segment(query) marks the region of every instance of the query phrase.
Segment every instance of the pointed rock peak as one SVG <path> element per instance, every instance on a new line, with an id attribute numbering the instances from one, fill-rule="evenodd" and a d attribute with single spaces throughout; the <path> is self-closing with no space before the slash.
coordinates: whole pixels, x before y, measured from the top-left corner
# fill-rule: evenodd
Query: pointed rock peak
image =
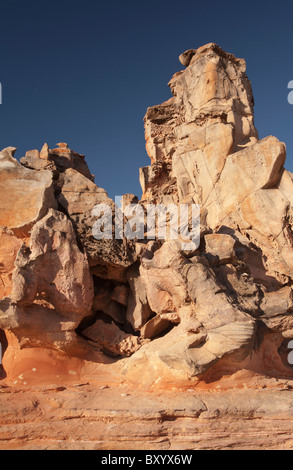
<path id="1" fill-rule="evenodd" d="M 193 56 L 196 54 L 197 50 L 195 49 L 190 49 L 184 52 L 179 56 L 179 60 L 183 66 L 188 67 Z"/>
<path id="2" fill-rule="evenodd" d="M 48 145 L 49 144 L 45 143 L 42 148 L 40 154 L 40 158 L 47 160 L 49 159 L 49 154 L 50 150 Z"/>
<path id="3" fill-rule="evenodd" d="M 204 56 L 208 55 L 209 53 L 213 53 L 223 58 L 230 60 L 239 64 L 245 64 L 244 59 L 240 59 L 236 57 L 232 54 L 228 53 L 215 43 L 212 42 L 207 44 L 196 49 L 190 49 L 184 52 L 179 56 L 179 60 L 181 64 L 187 67 L 192 64 L 196 61 Z"/>
<path id="4" fill-rule="evenodd" d="M 15 153 L 17 149 L 18 148 L 12 147 L 6 147 L 8 148 L 4 148 L 0 153 L 0 159 L 9 159 L 13 158 Z"/>

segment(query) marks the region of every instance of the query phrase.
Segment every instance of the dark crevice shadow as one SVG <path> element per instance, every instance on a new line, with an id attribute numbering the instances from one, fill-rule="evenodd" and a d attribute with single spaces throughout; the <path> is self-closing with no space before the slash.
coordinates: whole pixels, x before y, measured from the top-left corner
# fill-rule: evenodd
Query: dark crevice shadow
<path id="1" fill-rule="evenodd" d="M 3 366 L 2 361 L 3 358 L 8 346 L 8 343 L 5 332 L 4 331 L 0 329 L 0 336 L 1 352 L 0 376 L 0 381 L 6 378 L 7 376 L 7 374 Z"/>

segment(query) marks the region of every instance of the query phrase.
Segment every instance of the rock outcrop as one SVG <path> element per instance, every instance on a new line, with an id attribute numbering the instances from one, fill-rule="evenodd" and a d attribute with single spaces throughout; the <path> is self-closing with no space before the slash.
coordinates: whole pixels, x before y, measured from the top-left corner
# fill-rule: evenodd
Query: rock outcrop
<path id="1" fill-rule="evenodd" d="M 0 325 L 4 330 L 12 331 L 19 340 L 20 347 L 51 347 L 75 354 L 74 346 L 78 341 L 75 331 L 82 319 L 90 315 L 93 301 L 93 282 L 86 255 L 80 252 L 72 224 L 62 213 L 51 209 L 45 217 L 35 224 L 32 230 L 29 246 L 22 245 L 18 252 L 15 262 L 15 268 L 12 275 L 12 288 L 9 296 L 0 301 L 1 318 Z"/>
<path id="2" fill-rule="evenodd" d="M 292 220 L 292 204 L 293 188 L 291 174 L 284 169 L 287 148 L 273 136 L 259 141 L 253 118 L 253 98 L 250 83 L 245 74 L 245 61 L 226 53 L 215 44 L 209 44 L 199 49 L 187 51 L 179 59 L 186 69 L 175 74 L 169 84 L 174 97 L 164 103 L 148 109 L 145 119 L 147 149 L 152 165 L 142 169 L 140 174 L 143 191 L 143 203 L 162 202 L 167 205 L 171 203 L 201 204 L 202 241 L 199 250 L 190 258 L 183 255 L 178 244 L 168 241 L 151 256 L 141 258 L 141 276 L 145 283 L 150 306 L 159 317 L 166 313 L 175 313 L 177 325 L 163 337 L 142 348 L 129 362 L 128 371 L 137 362 L 143 374 L 149 367 L 153 374 L 160 369 L 176 376 L 199 376 L 226 355 L 237 357 L 240 362 L 257 348 L 263 337 L 272 330 L 279 334 L 278 349 L 292 333 Z M 273 301 L 270 320 L 267 304 Z M 286 302 L 283 308 L 281 298 Z"/>
<path id="3" fill-rule="evenodd" d="M 51 171 L 34 172 L 30 171 L 21 165 L 13 156 L 17 149 L 10 147 L 1 151 L 0 158 L 0 226 L 9 229 L 15 234 L 23 237 L 28 236 L 28 232 L 38 220 L 45 216 L 49 208 L 57 208 L 57 204 L 54 197 L 53 184 L 53 176 Z"/>
<path id="4" fill-rule="evenodd" d="M 109 323 L 109 319 L 116 321 L 120 326 L 126 323 L 126 313 L 128 301 L 127 269 L 137 261 L 135 242 L 123 240 L 97 240 L 92 231 L 97 218 L 94 213 L 95 205 L 106 204 L 111 210 L 115 221 L 115 204 L 108 196 L 105 190 L 96 186 L 83 156 L 69 149 L 66 143 L 61 143 L 58 148 L 51 150 L 46 143 L 41 150 L 29 151 L 19 162 L 13 158 L 16 149 L 10 148 L 3 150 L 0 155 L 0 169 L 2 189 L 0 200 L 1 235 L 0 240 L 1 253 L 0 316 L 0 329 L 13 332 L 18 340 L 20 348 L 42 347 L 57 350 L 81 357 L 97 357 L 96 351 L 107 351 L 129 355 L 138 349 L 140 344 L 139 338 L 135 336 L 130 346 L 125 346 L 132 334 L 120 330 L 119 325 Z M 92 336 L 86 337 L 90 325 L 95 323 L 103 325 L 93 347 Z M 109 345 L 109 338 L 116 338 L 125 343 L 120 347 L 113 344 L 112 351 Z M 107 301 L 99 302 L 100 290 L 104 290 Z M 104 319 L 99 319 L 99 314 L 104 315 Z"/>
<path id="5" fill-rule="evenodd" d="M 37 387 L 32 390 L 16 386 L 11 390 L 3 389 L 0 394 L 1 419 L 0 436 L 0 450 L 96 450 L 100 459 L 113 450 L 122 451 L 153 450 L 164 456 L 164 451 L 174 459 L 174 450 L 178 460 L 193 455 L 192 450 L 292 450 L 292 393 L 282 384 L 276 385 L 274 390 L 251 391 L 245 390 L 195 392 L 178 390 L 166 390 L 161 394 L 146 394 L 135 390 L 121 389 L 119 394 L 112 388 L 85 384 L 54 387 L 50 386 Z"/>
<path id="6" fill-rule="evenodd" d="M 7 337 L 9 354 L 4 352 L 4 369 L 6 356 L 14 366 L 18 357 L 45 351 L 46 358 L 63 357 L 62 361 L 75 360 L 88 367 L 100 367 L 99 371 L 107 369 L 113 380 L 121 380 L 140 388 L 163 388 L 173 384 L 184 387 L 216 382 L 221 377 L 249 371 L 259 377 L 293 378 L 292 368 L 288 362 L 288 343 L 293 337 L 293 177 L 285 168 L 286 146 L 272 135 L 260 141 L 254 123 L 254 102 L 245 62 L 212 43 L 203 47 L 186 51 L 179 57 L 184 69 L 174 75 L 169 84 L 173 97 L 166 102 L 148 109 L 145 118 L 146 147 L 152 164 L 139 170 L 143 194 L 140 202 L 133 194 L 124 194 L 121 209 L 110 199 L 105 190 L 97 186 L 83 156 L 69 149 L 64 142 L 52 151 L 46 143 L 42 149 L 29 151 L 19 162 L 14 158 L 15 147 L 4 149 L 0 154 L 0 334 Z M 141 234 L 130 240 L 115 223 L 138 227 L 138 220 L 133 213 L 125 210 L 130 203 L 146 214 L 148 204 L 200 206 L 200 243 L 188 252 L 180 237 L 163 239 L 143 220 Z M 110 237 L 96 237 L 95 227 L 105 232 L 104 211 L 95 210 L 101 204 L 110 210 Z M 5 368 L 8 382 L 14 374 Z"/>

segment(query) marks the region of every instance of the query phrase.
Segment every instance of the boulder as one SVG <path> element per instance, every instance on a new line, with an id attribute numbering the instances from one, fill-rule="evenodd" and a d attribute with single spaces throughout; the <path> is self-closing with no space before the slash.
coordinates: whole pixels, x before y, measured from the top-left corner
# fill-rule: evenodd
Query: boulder
<path id="1" fill-rule="evenodd" d="M 236 258 L 236 254 L 234 248 L 236 242 L 234 238 L 227 234 L 222 234 L 217 233 L 213 234 L 208 234 L 204 236 L 206 248 L 207 256 L 210 262 L 216 265 L 219 264 L 224 264 L 233 263 L 237 262 Z"/>
<path id="2" fill-rule="evenodd" d="M 35 225 L 32 231 L 29 248 L 22 247 L 16 260 L 16 268 L 13 274 L 13 286 L 11 298 L 14 303 L 25 305 L 33 303 L 36 298 L 40 297 L 49 303 L 59 312 L 73 320 L 78 321 L 90 314 L 93 301 L 93 282 L 86 256 L 78 247 L 73 227 L 71 223 L 64 214 L 51 209 L 46 216 Z"/>
<path id="3" fill-rule="evenodd" d="M 71 354 L 85 353 L 88 347 L 77 337 L 75 331 L 82 320 L 91 314 L 93 299 L 93 282 L 86 255 L 79 250 L 72 224 L 65 215 L 51 208 L 47 215 L 33 226 L 29 246 L 22 245 L 17 254 L 15 262 L 15 268 L 12 273 L 12 285 L 10 295 L 0 302 L 0 327 L 13 332 L 17 338 L 21 347 L 42 347 L 61 350 Z"/>
<path id="4" fill-rule="evenodd" d="M 94 345 L 113 357 L 118 356 L 122 356 L 126 357 L 130 356 L 139 349 L 141 345 L 138 337 L 123 332 L 116 326 L 114 322 L 106 323 L 101 320 L 97 320 L 93 325 L 83 330 L 83 335 L 89 340 L 91 344 L 94 343 Z"/>
<path id="5" fill-rule="evenodd" d="M 129 293 L 129 289 L 127 286 L 123 285 L 117 285 L 113 290 L 111 297 L 112 300 L 117 302 L 122 305 L 127 306 L 127 304 Z"/>
<path id="6" fill-rule="evenodd" d="M 137 263 L 128 269 L 127 274 L 127 279 L 130 289 L 127 304 L 127 320 L 132 326 L 134 330 L 138 330 L 148 321 L 152 314 L 152 311 L 149 305 L 147 295 L 146 286 L 140 274 L 139 267 Z"/>
<path id="7" fill-rule="evenodd" d="M 17 149 L 10 147 L 0 151 L 0 226 L 10 229 L 15 235 L 24 236 L 28 236 L 28 232 L 36 222 L 46 215 L 49 208 L 57 208 L 57 204 L 54 195 L 52 171 L 47 171 L 37 172 L 23 167 L 13 156 Z"/>

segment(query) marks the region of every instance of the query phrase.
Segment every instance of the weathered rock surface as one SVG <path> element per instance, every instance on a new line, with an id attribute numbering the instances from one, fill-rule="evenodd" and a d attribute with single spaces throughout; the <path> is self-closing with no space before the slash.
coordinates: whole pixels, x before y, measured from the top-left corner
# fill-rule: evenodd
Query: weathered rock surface
<path id="1" fill-rule="evenodd" d="M 11 295 L 12 302 L 21 305 L 29 305 L 39 297 L 53 306 L 56 310 L 73 319 L 80 320 L 91 312 L 93 297 L 93 282 L 86 256 L 77 246 L 76 237 L 72 224 L 65 215 L 57 211 L 50 210 L 46 216 L 35 225 L 31 233 L 29 249 L 20 250 L 15 264 L 16 268 L 13 274 L 13 287 Z"/>
<path id="2" fill-rule="evenodd" d="M 77 407 L 78 393 L 73 387 L 69 400 L 46 403 L 41 390 L 35 392 L 43 404 L 39 413 L 54 417 L 54 432 L 48 436 L 46 428 L 32 430 L 35 412 L 25 391 L 21 391 L 28 420 L 21 418 L 21 424 L 11 418 L 18 404 L 0 413 L 1 441 L 5 447 L 30 448 L 19 436 L 32 433 L 31 439 L 41 448 L 59 448 L 54 433 L 64 435 L 67 447 L 119 449 L 143 447 L 153 449 L 234 448 L 292 448 L 292 423 L 289 399 L 277 391 L 264 392 L 263 387 L 273 387 L 283 380 L 282 393 L 292 388 L 293 371 L 289 361 L 289 341 L 293 339 L 293 177 L 285 168 L 286 146 L 273 136 L 260 140 L 254 125 L 253 98 L 245 62 L 212 43 L 197 49 L 190 49 L 179 57 L 184 68 L 168 82 L 173 96 L 166 102 L 148 109 L 145 118 L 146 149 L 152 164 L 139 170 L 143 193 L 141 205 L 145 212 L 148 204 L 200 205 L 200 244 L 188 251 L 182 239 L 163 239 L 156 234 L 156 224 L 142 223 L 144 235 L 129 241 L 123 232 L 123 224 L 138 226 L 135 215 L 122 211 L 94 181 L 83 156 L 71 150 L 63 143 L 53 150 L 46 143 L 42 149 L 29 151 L 19 162 L 13 158 L 15 148 L 4 149 L 0 154 L 0 339 L 3 344 L 3 392 L 0 384 L 0 401 L 14 391 L 8 387 L 46 382 L 33 364 L 38 355 L 38 366 L 49 370 L 47 382 L 60 384 L 69 375 L 76 376 L 78 384 L 85 377 L 91 383 L 99 380 L 102 388 L 114 383 L 111 410 L 91 405 L 98 397 L 90 386 Z M 135 389 L 171 391 L 172 387 L 184 393 L 182 400 L 168 394 L 171 407 L 162 407 L 160 398 L 145 404 Z M 214 396 L 201 392 L 189 401 L 186 390 L 216 389 L 219 385 L 230 391 Z M 87 440 L 78 422 L 87 416 L 93 433 L 92 441 Z M 119 398 L 128 397 L 124 408 L 115 405 L 119 390 L 118 385 L 134 387 Z M 137 196 L 127 193 L 122 198 L 122 209 L 139 202 Z M 110 236 L 106 239 L 96 236 L 106 231 L 104 217 L 107 211 L 110 215 Z M 249 393 L 238 391 L 242 379 L 249 382 Z M 113 424 L 109 418 L 119 410 L 120 415 Z M 134 424 L 132 434 L 128 434 L 130 417 Z M 70 418 L 71 425 L 61 425 Z"/>
<path id="3" fill-rule="evenodd" d="M 245 74 L 245 61 L 225 52 L 213 43 L 199 49 L 186 51 L 179 59 L 186 69 L 174 75 L 169 84 L 174 97 L 164 103 L 148 109 L 145 118 L 146 147 L 151 160 L 151 166 L 142 169 L 140 174 L 144 203 L 200 203 L 203 226 L 201 245 L 194 257 L 186 256 L 175 243 L 168 241 L 152 255 L 141 256 L 141 277 L 145 284 L 150 307 L 159 318 L 151 322 L 158 325 L 161 313 L 175 312 L 180 319 L 180 324 L 161 338 L 144 347 L 132 357 L 127 366 L 129 372 L 136 361 L 142 369 L 149 368 L 153 372 L 161 368 L 160 361 L 166 363 L 173 376 L 202 374 L 223 357 L 232 355 L 242 361 L 262 340 L 263 328 L 279 333 L 279 347 L 290 336 L 292 312 L 291 306 L 293 270 L 292 253 L 292 179 L 284 167 L 286 155 L 285 145 L 272 136 L 259 141 L 253 118 L 253 98 L 250 83 Z M 189 327 L 197 322 L 201 325 L 191 334 Z"/>
<path id="4" fill-rule="evenodd" d="M 146 286 L 140 274 L 139 270 L 139 266 L 136 264 L 128 269 L 127 275 L 127 279 L 130 287 L 130 291 L 127 304 L 127 318 L 128 322 L 132 325 L 135 330 L 139 330 L 148 320 L 152 314 L 152 311 L 147 298 Z"/>
<path id="5" fill-rule="evenodd" d="M 93 301 L 93 282 L 86 255 L 81 253 L 77 245 L 75 232 L 71 223 L 64 214 L 51 209 L 45 217 L 35 224 L 32 230 L 29 247 L 22 246 L 19 250 L 15 262 L 15 268 L 12 275 L 12 288 L 9 296 L 0 301 L 0 327 L 13 332 L 19 340 L 22 347 L 35 346 L 51 347 L 63 350 L 72 349 L 72 345 L 78 341 L 75 330 L 82 319 L 90 315 Z"/>
<path id="6" fill-rule="evenodd" d="M 106 323 L 101 320 L 97 320 L 92 326 L 87 328 L 83 331 L 83 335 L 90 340 L 91 343 L 97 343 L 98 347 L 112 356 L 130 356 L 136 351 L 140 348 L 140 343 L 139 339 L 135 336 L 128 334 L 124 333 L 116 326 L 114 322 Z"/>
<path id="7" fill-rule="evenodd" d="M 112 239 L 106 239 L 98 240 L 94 238 L 93 233 L 94 225 L 98 218 L 94 214 L 95 205 L 104 204 L 112 211 L 113 223 L 115 220 L 115 215 L 116 207 L 114 203 L 108 196 L 105 190 L 96 186 L 93 182 L 72 168 L 66 170 L 62 176 L 62 188 L 58 197 L 58 201 L 63 210 L 66 212 L 74 224 L 80 241 L 88 254 L 89 262 L 92 267 L 96 267 L 95 272 L 99 277 L 113 279 L 117 280 L 121 279 L 125 280 L 126 268 L 136 261 L 135 244 L 125 240 L 116 240 L 114 231 Z"/>
<path id="8" fill-rule="evenodd" d="M 44 144 L 44 145 L 40 152 L 37 150 L 28 151 L 25 156 L 20 159 L 21 163 L 25 166 L 37 170 L 41 170 L 48 169 L 62 173 L 68 169 L 72 168 L 92 181 L 94 180 L 94 176 L 89 171 L 84 155 L 79 154 L 69 149 L 67 143 L 59 143 L 57 148 L 53 149 L 49 148 L 48 144 Z"/>
<path id="9" fill-rule="evenodd" d="M 184 65 L 188 65 L 186 70 L 175 74 L 169 84 L 174 97 L 161 105 L 149 108 L 145 117 L 145 128 L 148 153 L 153 165 L 141 171 L 141 180 L 145 199 L 150 200 L 157 195 L 156 186 L 164 184 L 164 193 L 168 194 L 169 187 L 172 183 L 172 177 L 176 177 L 179 200 L 193 200 L 202 204 L 208 196 L 224 167 L 227 156 L 243 147 L 256 142 L 257 134 L 253 119 L 253 98 L 250 83 L 245 74 L 245 61 L 225 52 L 213 43 L 196 50 L 188 51 L 185 55 Z"/>
<path id="10" fill-rule="evenodd" d="M 203 392 L 177 390 L 173 391 L 167 390 L 160 394 L 151 394 L 123 388 L 117 389 L 103 387 L 100 391 L 96 386 L 81 384 L 77 385 L 35 387 L 31 390 L 15 388 L 3 388 L 0 392 L 0 449 L 11 450 L 121 450 L 127 451 L 131 450 L 178 451 L 178 455 L 185 457 L 184 451 L 199 450 L 292 450 L 292 391 L 288 391 L 285 384 L 276 385 L 275 390 L 242 390 Z"/>
<path id="11" fill-rule="evenodd" d="M 50 171 L 35 172 L 25 168 L 13 157 L 16 150 L 15 148 L 10 147 L 0 152 L 0 226 L 5 227 L 11 230 L 16 234 L 26 235 L 33 225 L 45 215 L 49 208 L 58 208 L 54 197 L 52 175 Z"/>
<path id="12" fill-rule="evenodd" d="M 14 262 L 15 262 L 18 252 L 22 245 L 22 240 L 14 236 L 13 233 L 4 228 L 0 229 L 0 298 L 7 297 L 10 293 L 13 285 L 12 280 L 12 275 L 15 268 Z"/>

